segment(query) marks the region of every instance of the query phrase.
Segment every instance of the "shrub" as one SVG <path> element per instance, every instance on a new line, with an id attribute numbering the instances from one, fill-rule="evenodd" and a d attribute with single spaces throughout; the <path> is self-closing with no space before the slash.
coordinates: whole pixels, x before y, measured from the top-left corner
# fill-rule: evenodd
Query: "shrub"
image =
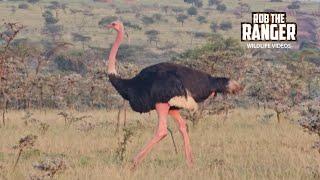
<path id="1" fill-rule="evenodd" d="M 149 25 L 154 23 L 154 19 L 152 17 L 144 16 L 141 18 L 141 21 L 144 23 L 142 24 Z"/>
<path id="2" fill-rule="evenodd" d="M 231 22 L 227 22 L 225 21 L 220 24 L 220 29 L 226 31 L 230 29 L 232 29 L 232 23 Z"/>
<path id="3" fill-rule="evenodd" d="M 27 0 L 28 3 L 35 4 L 39 2 L 41 0 Z"/>
<path id="4" fill-rule="evenodd" d="M 197 19 L 197 21 L 201 24 L 207 23 L 206 17 L 202 16 L 198 16 Z"/>
<path id="5" fill-rule="evenodd" d="M 220 4 L 222 2 L 219 0 L 208 0 L 208 5 L 211 6 Z"/>
<path id="6" fill-rule="evenodd" d="M 112 23 L 112 22 L 117 20 L 118 18 L 115 16 L 109 16 L 107 17 L 103 17 L 98 23 L 99 26 L 104 26 L 109 24 Z"/>
<path id="7" fill-rule="evenodd" d="M 19 4 L 18 7 L 20 9 L 28 9 L 29 7 L 29 5 L 25 3 L 21 3 L 23 4 Z"/>
<path id="8" fill-rule="evenodd" d="M 197 13 L 198 13 L 196 8 L 192 6 L 193 7 L 190 7 L 187 11 L 187 12 L 190 16 L 197 15 Z"/>
<path id="9" fill-rule="evenodd" d="M 42 16 L 44 19 L 46 24 L 56 24 L 58 21 L 59 20 L 55 18 L 51 12 L 51 11 L 48 10 L 46 11 L 42 14 Z"/>
<path id="10" fill-rule="evenodd" d="M 227 11 L 226 10 L 227 8 L 225 4 L 218 4 L 216 9 L 221 12 Z"/>
<path id="11" fill-rule="evenodd" d="M 137 30 L 142 30 L 142 27 L 137 24 L 133 23 L 129 21 L 124 21 L 123 23 L 125 27 L 130 28 Z"/>
<path id="12" fill-rule="evenodd" d="M 180 22 L 182 25 L 183 27 L 184 21 L 189 17 L 187 15 L 183 14 L 179 14 L 176 18 L 177 22 Z"/>
<path id="13" fill-rule="evenodd" d="M 210 28 L 212 32 L 216 32 L 218 28 L 218 26 L 216 22 L 211 22 L 210 27 Z"/>
<path id="14" fill-rule="evenodd" d="M 289 10 L 290 9 L 299 9 L 300 8 L 300 4 L 302 4 L 298 1 L 295 1 L 293 2 L 289 5 L 287 6 Z"/>
<path id="15" fill-rule="evenodd" d="M 180 13 L 182 13 L 184 10 L 181 8 L 177 7 L 176 8 L 172 8 L 172 11 L 177 14 Z"/>
<path id="16" fill-rule="evenodd" d="M 162 15 L 158 13 L 152 15 L 153 20 L 160 21 L 162 19 Z"/>
<path id="17" fill-rule="evenodd" d="M 62 55 L 55 57 L 54 61 L 57 66 L 59 70 L 68 72 L 69 71 L 73 71 L 81 74 L 86 72 L 87 70 L 86 66 L 83 62 L 75 60 L 73 60 L 70 58 L 66 57 Z"/>

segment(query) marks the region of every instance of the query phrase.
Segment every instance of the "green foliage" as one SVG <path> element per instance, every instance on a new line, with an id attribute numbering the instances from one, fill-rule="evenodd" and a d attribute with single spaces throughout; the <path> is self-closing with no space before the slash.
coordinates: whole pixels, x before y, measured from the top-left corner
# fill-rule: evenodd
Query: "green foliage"
<path id="1" fill-rule="evenodd" d="M 122 162 L 124 160 L 126 151 L 127 150 L 127 146 L 130 141 L 130 140 L 133 135 L 133 130 L 132 130 L 128 128 L 124 128 L 123 130 L 124 132 L 122 142 L 121 140 L 118 144 L 118 147 L 116 151 L 116 155 L 115 153 L 116 159 L 120 162 Z"/>
<path id="2" fill-rule="evenodd" d="M 98 23 L 99 26 L 105 26 L 113 22 L 114 21 L 118 20 L 119 19 L 115 16 L 106 16 L 108 17 L 103 17 Z"/>
<path id="3" fill-rule="evenodd" d="M 31 150 L 27 150 L 22 154 L 21 158 L 24 159 L 28 159 L 36 157 L 40 157 L 41 153 L 42 154 L 40 150 L 36 149 L 29 149 Z"/>
<path id="4" fill-rule="evenodd" d="M 180 13 L 182 13 L 184 10 L 183 9 L 178 7 L 174 7 L 173 9 L 172 7 L 172 11 L 177 14 Z"/>
<path id="5" fill-rule="evenodd" d="M 59 70 L 68 72 L 73 71 L 79 73 L 85 73 L 86 71 L 87 70 L 85 65 L 84 62 L 80 61 L 76 61 L 78 60 L 74 57 L 74 59 L 72 59 L 69 57 L 64 56 L 62 55 L 58 55 L 54 60 L 54 61 L 57 66 L 57 67 Z"/>
<path id="6" fill-rule="evenodd" d="M 53 15 L 51 11 L 47 10 L 42 14 L 42 16 L 45 20 L 45 24 L 55 24 L 58 22 L 58 18 L 57 20 Z"/>
<path id="7" fill-rule="evenodd" d="M 225 4 L 218 4 L 216 8 L 218 11 L 222 12 L 226 11 L 227 7 Z"/>
<path id="8" fill-rule="evenodd" d="M 65 3 L 61 3 L 57 1 L 51 1 L 49 5 L 48 4 L 47 8 L 52 10 L 61 9 L 65 9 L 66 8 L 66 4 Z"/>
<path id="9" fill-rule="evenodd" d="M 188 16 L 184 14 L 179 14 L 176 18 L 177 22 L 180 22 L 182 26 L 184 25 L 184 21 L 189 18 L 188 17 Z"/>
<path id="10" fill-rule="evenodd" d="M 148 16 L 143 16 L 141 19 L 141 22 L 142 20 L 143 24 L 148 25 L 153 24 L 155 22 L 153 18 Z"/>
<path id="11" fill-rule="evenodd" d="M 221 3 L 221 0 L 208 0 L 208 5 L 210 6 L 217 5 Z"/>
<path id="12" fill-rule="evenodd" d="M 197 15 L 198 11 L 197 12 L 197 8 L 196 8 L 192 6 L 193 7 L 190 7 L 187 11 L 187 13 L 191 16 Z"/>
<path id="13" fill-rule="evenodd" d="M 203 4 L 201 0 L 184 0 L 184 2 L 191 4 L 199 8 L 203 6 Z"/>
<path id="14" fill-rule="evenodd" d="M 207 21 L 206 17 L 202 16 L 198 16 L 197 19 L 197 21 L 201 24 L 207 23 Z"/>
<path id="15" fill-rule="evenodd" d="M 149 30 L 145 32 L 145 36 L 146 34 L 150 43 L 152 42 L 156 42 L 156 44 L 159 40 L 158 35 L 161 33 L 157 30 Z"/>
<path id="16" fill-rule="evenodd" d="M 156 21 L 160 21 L 162 19 L 162 15 L 158 13 L 156 13 L 152 15 L 152 18 Z"/>
<path id="17" fill-rule="evenodd" d="M 91 40 L 91 37 L 89 36 L 85 36 L 78 33 L 72 33 L 73 39 L 73 41 L 78 42 L 86 42 Z"/>
<path id="18" fill-rule="evenodd" d="M 220 23 L 220 29 L 226 31 L 230 30 L 231 28 L 232 30 L 232 23 L 227 21 L 224 21 Z"/>
<path id="19" fill-rule="evenodd" d="M 124 21 L 123 24 L 126 28 L 131 28 L 135 30 L 142 30 L 142 27 L 139 25 L 129 21 Z"/>
<path id="20" fill-rule="evenodd" d="M 206 44 L 198 48 L 192 49 L 193 50 L 188 50 L 185 52 L 181 54 L 179 58 L 184 59 L 191 59 L 196 60 L 200 58 L 200 59 L 204 57 L 210 56 L 217 53 L 222 55 L 225 57 L 242 56 L 244 53 L 244 51 L 240 44 L 234 39 L 230 38 L 225 39 L 220 35 L 216 34 L 211 36 Z"/>
<path id="21" fill-rule="evenodd" d="M 41 0 L 27 0 L 28 3 L 35 4 L 39 2 Z"/>
<path id="22" fill-rule="evenodd" d="M 81 156 L 79 160 L 79 164 L 82 166 L 87 166 L 89 164 L 90 158 L 86 156 Z"/>
<path id="23" fill-rule="evenodd" d="M 62 34 L 61 35 L 63 28 L 63 26 L 62 25 L 52 24 L 47 24 L 44 28 L 43 32 L 47 34 L 51 35 L 52 39 L 55 40 L 58 35 L 59 38 Z"/>
<path id="24" fill-rule="evenodd" d="M 212 32 L 216 32 L 218 28 L 218 24 L 216 22 L 212 22 L 211 21 L 210 28 Z"/>
<path id="25" fill-rule="evenodd" d="M 22 3 L 18 5 L 18 8 L 21 9 L 28 9 L 29 7 L 29 5 L 25 3 Z"/>
<path id="26" fill-rule="evenodd" d="M 301 2 L 299 1 L 294 1 L 286 7 L 288 7 L 288 9 L 299 9 L 300 7 Z"/>

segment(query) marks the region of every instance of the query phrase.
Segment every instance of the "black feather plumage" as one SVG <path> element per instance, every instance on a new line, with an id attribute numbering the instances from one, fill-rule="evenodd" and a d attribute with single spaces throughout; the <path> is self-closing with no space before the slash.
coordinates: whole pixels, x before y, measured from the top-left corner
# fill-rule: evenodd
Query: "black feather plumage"
<path id="1" fill-rule="evenodd" d="M 203 72 L 180 65 L 169 63 L 162 63 L 153 65 L 144 69 L 137 75 L 131 79 L 122 79 L 118 76 L 113 74 L 109 74 L 109 78 L 112 84 L 119 93 L 124 99 L 128 100 L 133 110 L 142 113 L 155 109 L 155 103 L 165 103 L 175 96 L 187 96 L 187 91 L 189 91 L 191 96 L 193 97 L 196 102 L 201 102 L 208 98 L 213 91 L 221 93 L 226 91 L 229 80 L 228 78 L 218 77 L 213 77 Z"/>

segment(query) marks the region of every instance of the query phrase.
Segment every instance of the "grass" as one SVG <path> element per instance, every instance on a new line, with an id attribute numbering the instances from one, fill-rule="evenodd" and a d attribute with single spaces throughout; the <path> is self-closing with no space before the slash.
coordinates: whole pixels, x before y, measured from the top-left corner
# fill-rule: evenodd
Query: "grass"
<path id="1" fill-rule="evenodd" d="M 92 131 L 79 131 L 77 127 L 81 125 L 80 121 L 67 128 L 62 118 L 57 115 L 59 111 L 49 110 L 45 112 L 33 111 L 33 117 L 49 124 L 49 129 L 44 135 L 40 134 L 39 130 L 31 125 L 25 126 L 22 119 L 24 112 L 20 111 L 13 111 L 8 114 L 9 119 L 7 127 L 1 128 L 0 145 L 0 164 L 3 168 L 3 174 L 10 179 L 24 179 L 37 172 L 32 165 L 46 157 L 63 157 L 67 165 L 66 171 L 58 174 L 56 179 L 318 179 L 320 175 L 319 169 L 320 165 L 319 154 L 311 147 L 316 138 L 306 133 L 294 122 L 283 119 L 279 125 L 274 116 L 268 122 L 262 122 L 258 120 L 262 115 L 272 112 L 254 109 L 238 109 L 229 114 L 228 118 L 224 120 L 224 115 L 218 115 L 206 117 L 195 127 L 190 127 L 191 144 L 193 148 L 195 160 L 195 166 L 192 170 L 187 168 L 182 151 L 182 141 L 174 123 L 169 118 L 169 125 L 173 130 L 178 147 L 179 153 L 175 154 L 170 137 L 166 138 L 154 148 L 136 172 L 130 172 L 129 168 L 131 160 L 138 151 L 152 136 L 156 121 L 155 112 L 149 119 L 148 115 L 129 112 L 128 126 L 134 133 L 127 145 L 123 163 L 116 159 L 116 151 L 123 137 L 124 131 L 115 135 L 116 112 L 112 111 L 108 112 L 95 110 L 81 113 L 73 112 L 75 116 L 92 115 L 90 122 L 96 125 Z M 34 148 L 24 152 L 14 174 L 10 173 L 16 153 L 11 147 L 23 136 L 28 134 L 35 134 L 39 136 Z"/>

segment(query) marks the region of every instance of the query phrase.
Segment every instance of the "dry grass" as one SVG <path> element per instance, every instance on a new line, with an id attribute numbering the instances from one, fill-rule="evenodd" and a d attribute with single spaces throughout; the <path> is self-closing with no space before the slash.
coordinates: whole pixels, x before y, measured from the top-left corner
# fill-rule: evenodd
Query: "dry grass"
<path id="1" fill-rule="evenodd" d="M 1 128 L 0 145 L 0 176 L 6 177 L 10 179 L 25 179 L 34 174 L 39 173 L 32 166 L 47 157 L 62 157 L 66 163 L 67 170 L 58 174 L 53 178 L 60 179 L 197 179 L 318 179 L 320 175 L 320 165 L 319 154 L 311 147 L 316 138 L 304 132 L 296 123 L 284 120 L 280 124 L 276 123 L 275 115 L 268 121 L 259 121 L 259 117 L 271 112 L 253 109 L 248 110 L 238 109 L 231 113 L 224 122 L 224 115 L 212 116 L 202 120 L 197 127 L 190 127 L 190 133 L 195 160 L 195 169 L 188 169 L 185 164 L 182 149 L 182 142 L 179 134 L 173 122 L 169 119 L 169 125 L 173 130 L 178 146 L 179 154 L 175 155 L 170 136 L 163 140 L 150 154 L 136 172 L 130 172 L 129 167 L 131 159 L 151 136 L 156 125 L 156 118 L 154 112 L 149 119 L 149 114 L 141 115 L 137 113 L 129 112 L 128 129 L 135 131 L 127 146 L 123 162 L 119 162 L 116 157 L 116 152 L 123 135 L 122 131 L 115 136 L 116 112 L 98 111 L 94 110 L 81 113 L 73 112 L 74 116 L 91 115 L 91 119 L 86 120 L 93 124 L 94 128 L 88 131 L 82 131 L 78 128 L 85 123 L 77 122 L 68 127 L 64 126 L 64 120 L 58 115 L 58 111 L 49 110 L 45 112 L 33 111 L 33 117 L 49 124 L 49 130 L 42 135 L 37 127 L 31 125 L 25 126 L 22 119 L 25 113 L 21 111 L 13 111 L 8 114 L 9 119 L 7 127 Z M 39 135 L 33 149 L 24 152 L 14 174 L 10 173 L 17 152 L 12 147 L 19 139 L 28 134 Z"/>

